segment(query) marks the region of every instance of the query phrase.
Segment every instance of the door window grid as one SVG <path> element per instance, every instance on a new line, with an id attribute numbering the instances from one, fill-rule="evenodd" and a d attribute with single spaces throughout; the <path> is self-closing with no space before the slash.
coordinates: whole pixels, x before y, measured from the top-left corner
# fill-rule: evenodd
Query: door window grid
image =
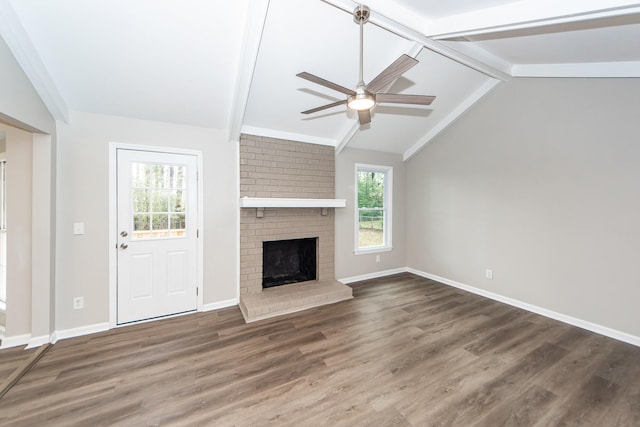
<path id="1" fill-rule="evenodd" d="M 187 167 L 183 165 L 176 165 L 138 162 L 132 162 L 132 208 L 132 239 L 168 238 L 186 237 L 186 215 L 185 211 L 187 192 L 186 183 Z"/>

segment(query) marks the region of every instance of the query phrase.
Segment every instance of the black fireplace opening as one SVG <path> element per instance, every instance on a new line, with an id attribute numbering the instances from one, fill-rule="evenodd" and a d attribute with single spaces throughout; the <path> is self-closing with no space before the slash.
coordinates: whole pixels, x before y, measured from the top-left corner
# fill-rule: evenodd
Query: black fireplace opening
<path id="1" fill-rule="evenodd" d="M 316 260 L 317 256 L 317 238 L 306 238 L 301 239 L 270 241 L 263 241 L 263 270 L 262 287 L 264 288 L 313 280 L 317 280 L 317 264 Z"/>

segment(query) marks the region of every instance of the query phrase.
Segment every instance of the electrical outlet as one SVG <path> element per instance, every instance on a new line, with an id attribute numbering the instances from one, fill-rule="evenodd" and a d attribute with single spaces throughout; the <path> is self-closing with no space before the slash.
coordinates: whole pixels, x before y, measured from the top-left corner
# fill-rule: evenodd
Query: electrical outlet
<path id="1" fill-rule="evenodd" d="M 376 255 L 376 259 L 375 257 L 377 263 L 378 263 L 382 260 L 381 259 L 380 255 Z"/>
<path id="2" fill-rule="evenodd" d="M 83 297 L 74 297 L 73 300 L 73 309 L 83 309 L 84 307 L 84 301 Z"/>
<path id="3" fill-rule="evenodd" d="M 493 277 L 493 271 L 490 269 L 486 269 L 485 272 L 485 277 L 488 279 L 492 279 Z"/>

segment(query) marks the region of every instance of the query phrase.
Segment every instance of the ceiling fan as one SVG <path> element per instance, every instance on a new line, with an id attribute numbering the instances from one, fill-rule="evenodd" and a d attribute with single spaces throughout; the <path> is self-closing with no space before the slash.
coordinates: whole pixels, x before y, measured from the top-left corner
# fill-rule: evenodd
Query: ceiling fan
<path id="1" fill-rule="evenodd" d="M 371 122 L 371 110 L 378 103 L 416 104 L 421 105 L 430 105 L 436 96 L 386 93 L 379 92 L 409 69 L 416 65 L 419 61 L 405 54 L 401 56 L 366 85 L 363 79 L 363 26 L 369 20 L 370 10 L 367 6 L 359 5 L 353 12 L 354 20 L 360 27 L 359 81 L 356 87 L 352 90 L 314 75 L 303 71 L 296 76 L 348 95 L 347 99 L 311 109 L 302 112 L 302 114 L 309 114 L 347 103 L 347 107 L 358 112 L 359 122 L 363 125 Z"/>

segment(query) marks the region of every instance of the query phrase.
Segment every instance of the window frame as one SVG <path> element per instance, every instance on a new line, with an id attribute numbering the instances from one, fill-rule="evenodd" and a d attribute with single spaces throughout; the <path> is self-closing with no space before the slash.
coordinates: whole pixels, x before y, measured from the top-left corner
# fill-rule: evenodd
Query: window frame
<path id="1" fill-rule="evenodd" d="M 3 174 L 0 177 L 0 230 L 5 232 L 7 227 L 6 220 L 6 164 L 6 158 L 3 152 L 0 156 L 0 163 L 2 163 L 2 167 L 0 167 L 0 174 Z"/>
<path id="2" fill-rule="evenodd" d="M 392 242 L 392 229 L 393 186 L 393 167 L 391 166 L 356 163 L 354 170 L 354 191 L 355 195 L 354 200 L 354 254 L 357 255 L 391 251 L 393 249 Z M 384 182 L 384 188 L 383 227 L 383 245 L 378 246 L 362 247 L 359 246 L 360 210 L 359 206 L 358 193 L 359 186 L 358 177 L 358 172 L 369 172 L 382 173 L 385 175 Z"/>

